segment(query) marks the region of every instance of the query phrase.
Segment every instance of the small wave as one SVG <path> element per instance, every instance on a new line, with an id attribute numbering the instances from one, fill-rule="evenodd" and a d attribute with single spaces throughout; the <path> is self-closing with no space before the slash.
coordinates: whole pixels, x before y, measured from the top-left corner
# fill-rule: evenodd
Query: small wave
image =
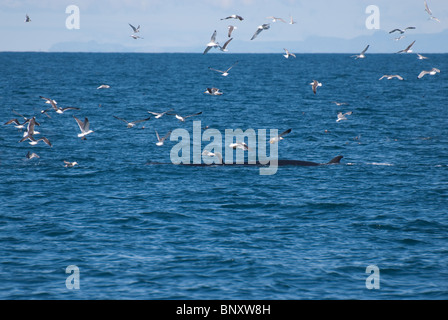
<path id="1" fill-rule="evenodd" d="M 366 163 L 369 165 L 386 166 L 393 166 L 393 164 L 387 163 L 383 163 L 371 162 L 373 163 Z"/>

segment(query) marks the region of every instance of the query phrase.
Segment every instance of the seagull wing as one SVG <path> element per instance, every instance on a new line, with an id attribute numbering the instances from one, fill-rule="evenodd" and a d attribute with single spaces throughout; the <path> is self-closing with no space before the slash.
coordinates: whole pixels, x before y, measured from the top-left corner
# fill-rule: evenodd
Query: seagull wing
<path id="1" fill-rule="evenodd" d="M 256 32 L 254 34 L 250 40 L 252 40 L 256 38 L 263 29 L 264 28 L 258 28 Z"/>
<path id="2" fill-rule="evenodd" d="M 163 141 L 169 137 L 171 133 L 171 131 L 170 131 L 162 138 L 162 142 Z"/>
<path id="3" fill-rule="evenodd" d="M 278 136 L 279 137 L 281 137 L 285 135 L 290 133 L 292 129 L 289 129 L 285 131 Z"/>
<path id="4" fill-rule="evenodd" d="M 415 40 L 404 50 L 407 51 L 414 45 L 415 41 Z"/>
<path id="5" fill-rule="evenodd" d="M 132 123 L 136 124 L 137 123 L 144 122 L 150 120 L 150 117 L 144 119 L 133 121 Z"/>
<path id="6" fill-rule="evenodd" d="M 423 71 L 418 75 L 418 79 L 422 78 L 422 77 L 428 73 L 427 71 Z"/>
<path id="7" fill-rule="evenodd" d="M 120 118 L 114 115 L 113 117 L 124 122 L 128 123 L 130 122 L 122 118 Z"/>
<path id="8" fill-rule="evenodd" d="M 425 7 L 425 11 L 430 15 L 432 15 L 432 13 L 428 6 L 428 5 L 426 0 L 424 2 Z"/>
<path id="9" fill-rule="evenodd" d="M 222 48 L 222 49 L 226 49 L 226 48 L 230 42 L 230 41 L 234 39 L 232 38 L 231 38 L 225 42 Z"/>
<path id="10" fill-rule="evenodd" d="M 233 68 L 239 61 L 236 61 L 233 65 L 229 67 L 226 71 L 227 72 Z"/>
<path id="11" fill-rule="evenodd" d="M 204 54 L 205 54 L 209 51 L 211 50 L 209 49 L 213 48 L 211 46 L 207 46 L 203 53 Z"/>
<path id="12" fill-rule="evenodd" d="M 390 30 L 389 34 L 393 33 L 399 31 L 397 32 L 403 33 L 403 31 L 399 29 L 395 29 L 391 31 Z"/>
<path id="13" fill-rule="evenodd" d="M 360 53 L 363 54 L 368 50 L 368 49 L 370 45 L 367 45 L 365 49 Z"/>
<path id="14" fill-rule="evenodd" d="M 79 119 L 74 116 L 73 116 L 77 123 L 81 131 L 84 131 L 84 128 L 85 124 Z"/>
<path id="15" fill-rule="evenodd" d="M 209 67 L 210 70 L 216 71 L 222 73 L 224 73 L 224 71 L 223 71 Z"/>
<path id="16" fill-rule="evenodd" d="M 198 113 L 193 114 L 183 117 L 185 119 L 189 117 L 190 117 L 202 114 L 202 112 L 198 112 Z"/>
<path id="17" fill-rule="evenodd" d="M 216 38 L 216 33 L 217 35 L 216 29 L 212 35 L 211 40 L 211 42 L 215 42 Z"/>
<path id="18" fill-rule="evenodd" d="M 129 23 L 130 27 L 132 28 L 135 33 L 139 31 L 136 30 L 138 29 L 136 28 L 132 25 Z"/>

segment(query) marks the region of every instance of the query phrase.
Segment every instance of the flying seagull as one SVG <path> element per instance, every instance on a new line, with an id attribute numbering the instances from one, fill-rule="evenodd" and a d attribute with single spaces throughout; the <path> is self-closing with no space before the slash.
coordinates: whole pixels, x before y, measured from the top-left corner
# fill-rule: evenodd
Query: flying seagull
<path id="1" fill-rule="evenodd" d="M 219 49 L 224 52 L 227 52 L 228 51 L 227 48 L 228 45 L 233 38 L 231 38 L 227 40 L 222 47 L 220 46 L 219 45 Z"/>
<path id="2" fill-rule="evenodd" d="M 198 113 L 193 114 L 183 117 L 177 114 L 166 113 L 168 114 L 166 115 L 173 115 L 179 120 L 182 122 L 186 121 L 184 120 L 190 117 L 202 114 L 202 112 L 198 112 Z"/>
<path id="3" fill-rule="evenodd" d="M 411 48 L 415 42 L 415 39 L 407 48 L 399 51 L 396 53 L 410 53 L 412 52 Z"/>
<path id="4" fill-rule="evenodd" d="M 292 24 L 290 25 L 295 24 L 297 23 L 297 22 L 293 20 L 293 18 L 294 17 L 290 16 L 290 20 L 289 24 Z"/>
<path id="5" fill-rule="evenodd" d="M 261 31 L 266 30 L 270 28 L 270 24 L 263 24 L 259 26 L 258 27 L 256 31 L 250 40 L 254 40 L 260 33 Z"/>
<path id="6" fill-rule="evenodd" d="M 289 56 L 294 56 L 292 57 L 296 58 L 295 54 L 291 53 L 285 48 L 284 47 L 285 54 L 283 55 L 285 58 L 289 58 Z"/>
<path id="7" fill-rule="evenodd" d="M 215 152 L 213 153 L 207 150 L 204 150 L 202 153 L 202 155 L 212 157 L 216 156 L 217 157 L 219 161 L 218 160 L 218 164 L 223 164 L 223 160 L 222 155 L 220 152 Z"/>
<path id="8" fill-rule="evenodd" d="M 354 59 L 365 58 L 365 53 L 368 49 L 370 45 L 367 45 L 365 49 L 358 55 L 354 55 L 351 57 L 357 57 Z"/>
<path id="9" fill-rule="evenodd" d="M 223 71 L 211 68 L 210 66 L 209 69 L 215 71 L 216 71 L 222 74 L 222 76 L 226 76 L 230 73 L 228 73 L 233 67 L 235 65 L 239 62 L 237 60 L 233 65 L 228 68 L 227 70 Z"/>
<path id="10" fill-rule="evenodd" d="M 353 114 L 352 113 L 352 111 L 351 111 L 344 113 L 340 112 L 337 114 L 337 118 L 336 122 L 339 122 L 343 120 L 347 120 L 348 119 L 344 116 L 349 115 Z"/>
<path id="11" fill-rule="evenodd" d="M 140 30 L 140 26 L 139 24 L 137 28 L 136 28 L 132 25 L 129 23 L 129 26 L 132 28 L 134 33 L 138 33 Z"/>
<path id="12" fill-rule="evenodd" d="M 398 28 L 394 29 L 388 33 L 390 34 L 396 32 L 400 32 L 400 34 L 403 34 L 406 30 L 411 29 L 416 29 L 416 27 L 407 27 L 403 30 Z"/>
<path id="13" fill-rule="evenodd" d="M 67 110 L 79 110 L 79 108 L 74 107 L 70 107 L 62 108 L 58 107 L 56 101 L 52 99 L 43 97 L 44 96 L 41 96 L 39 97 L 47 101 L 46 103 L 50 103 L 51 104 L 51 108 L 44 110 L 41 111 L 41 113 L 45 113 L 52 108 L 54 109 L 56 113 L 61 114 L 65 112 Z"/>
<path id="14" fill-rule="evenodd" d="M 318 82 L 317 80 L 313 80 L 313 82 L 309 84 L 312 86 L 313 93 L 316 94 L 317 90 L 317 86 L 318 87 L 322 86 L 322 83 Z"/>
<path id="15" fill-rule="evenodd" d="M 242 142 L 237 142 L 235 143 L 228 144 L 230 145 L 228 146 L 234 149 L 250 150 L 249 151 L 251 150 L 246 143 Z"/>
<path id="16" fill-rule="evenodd" d="M 232 15 L 231 15 L 225 18 L 220 19 L 222 20 L 231 19 L 237 19 L 241 21 L 244 20 L 241 16 L 234 14 Z"/>
<path id="17" fill-rule="evenodd" d="M 232 32 L 236 29 L 238 28 L 232 25 L 229 25 L 228 28 L 228 36 L 230 39 Z"/>
<path id="18" fill-rule="evenodd" d="M 426 0 L 424 2 L 425 7 L 425 11 L 431 16 L 432 15 L 432 11 L 430 10 Z"/>
<path id="19" fill-rule="evenodd" d="M 90 130 L 90 123 L 87 117 L 86 116 L 84 121 L 85 122 L 83 122 L 74 116 L 73 116 L 77 123 L 81 131 L 81 133 L 77 135 L 83 140 L 86 140 L 86 135 L 87 135 L 94 132 L 95 131 Z"/>
<path id="20" fill-rule="evenodd" d="M 4 125 L 8 125 L 12 123 L 16 124 L 15 127 L 20 130 L 22 130 L 25 126 L 25 124 L 29 123 L 30 119 L 25 120 L 23 123 L 21 123 L 18 121 L 19 120 L 15 118 L 10 120 L 5 123 L 4 124 Z"/>
<path id="21" fill-rule="evenodd" d="M 275 17 L 274 16 L 265 17 L 268 19 L 272 19 L 272 22 L 282 21 L 282 22 L 286 23 L 286 21 L 284 19 Z"/>
<path id="22" fill-rule="evenodd" d="M 26 153 L 26 158 L 32 160 L 30 159 L 36 158 L 40 158 L 40 156 L 33 152 L 32 154 L 29 150 L 27 154 Z"/>
<path id="23" fill-rule="evenodd" d="M 416 53 L 418 57 L 419 60 L 428 59 L 428 57 L 426 57 L 420 54 Z"/>
<path id="24" fill-rule="evenodd" d="M 28 126 L 28 128 L 26 133 L 22 139 L 18 142 L 22 142 L 28 139 L 31 141 L 29 143 L 32 145 L 36 145 L 39 141 L 43 141 L 48 145 L 51 147 L 52 145 L 49 140 L 45 137 L 43 137 L 39 139 L 36 140 L 34 137 L 35 132 L 34 129 L 35 123 L 36 125 L 35 117 L 34 117 L 29 121 Z"/>
<path id="25" fill-rule="evenodd" d="M 348 103 L 342 102 L 332 101 L 332 103 L 334 103 L 338 106 L 344 105 L 348 105 Z"/>
<path id="26" fill-rule="evenodd" d="M 131 128 L 135 126 L 138 123 L 147 121 L 151 118 L 149 117 L 145 119 L 139 120 L 138 120 L 130 122 L 124 119 L 120 118 L 116 116 L 113 116 L 113 117 L 126 123 L 127 123 L 127 128 Z"/>
<path id="27" fill-rule="evenodd" d="M 105 89 L 110 88 L 110 85 L 103 84 L 99 86 L 98 85 L 97 89 Z"/>
<path id="28" fill-rule="evenodd" d="M 440 70 L 436 68 L 432 68 L 431 70 L 427 71 L 423 70 L 418 76 L 418 80 L 419 79 L 423 77 L 427 74 L 431 75 L 435 75 L 436 73 L 440 73 Z"/>
<path id="29" fill-rule="evenodd" d="M 65 163 L 64 167 L 74 167 L 74 166 L 79 164 L 75 161 L 73 162 L 71 162 L 64 160 L 62 161 Z"/>
<path id="30" fill-rule="evenodd" d="M 203 53 L 204 54 L 205 54 L 212 48 L 220 47 L 218 42 L 216 42 L 216 29 L 212 34 L 210 42 L 208 43 L 206 48 Z"/>
<path id="31" fill-rule="evenodd" d="M 144 39 L 144 38 L 133 34 L 129 36 L 132 37 L 134 39 Z"/>
<path id="32" fill-rule="evenodd" d="M 172 111 L 174 109 L 169 109 L 171 110 L 168 110 L 164 112 L 160 113 L 148 111 L 148 113 L 155 115 L 155 118 L 158 119 L 162 117 L 162 116 L 168 112 Z"/>
<path id="33" fill-rule="evenodd" d="M 390 80 L 394 78 L 396 78 L 400 80 L 404 80 L 403 79 L 400 75 L 384 75 L 378 80 L 382 80 L 384 78 L 388 78 L 386 79 Z"/>
<path id="34" fill-rule="evenodd" d="M 31 22 L 31 20 L 28 14 L 26 14 L 26 18 L 24 22 Z"/>
<path id="35" fill-rule="evenodd" d="M 398 41 L 406 37 L 406 36 L 401 35 L 401 36 L 398 37 L 393 39 L 393 40 Z"/>
<path id="36" fill-rule="evenodd" d="M 441 21 L 437 18 L 433 16 L 432 16 L 429 18 L 437 22 L 439 22 Z"/>
<path id="37" fill-rule="evenodd" d="M 283 136 L 288 134 L 290 133 L 292 129 L 289 129 L 285 131 L 276 137 L 272 138 L 271 138 L 269 142 L 272 144 L 273 144 L 279 141 L 284 139 Z"/>
<path id="38" fill-rule="evenodd" d="M 215 88 L 206 88 L 206 91 L 203 92 L 206 93 L 210 95 L 220 95 L 224 94 L 219 90 L 221 89 Z"/>
<path id="39" fill-rule="evenodd" d="M 164 137 L 160 138 L 158 133 L 157 130 L 155 130 L 158 142 L 156 144 L 157 146 L 161 146 L 163 145 L 165 140 L 170 136 L 171 132 L 170 130 Z"/>

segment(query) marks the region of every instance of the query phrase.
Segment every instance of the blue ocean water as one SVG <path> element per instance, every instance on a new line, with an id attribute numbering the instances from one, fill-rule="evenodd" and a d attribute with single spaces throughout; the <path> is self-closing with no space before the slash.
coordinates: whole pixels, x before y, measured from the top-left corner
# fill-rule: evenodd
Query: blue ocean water
<path id="1" fill-rule="evenodd" d="M 428 54 L 429 60 L 418 60 L 415 55 L 368 54 L 366 58 L 356 60 L 345 54 L 298 54 L 296 59 L 286 59 L 280 54 L 210 54 L 0 53 L 1 70 L 0 93 L 0 299 L 437 299 L 448 299 L 448 98 L 448 55 Z M 179 127 L 191 131 L 194 120 L 223 132 L 227 129 L 293 129 L 278 145 L 278 158 L 324 163 L 338 155 L 344 155 L 340 165 L 309 167 L 279 167 L 275 175 L 260 175 L 258 167 L 149 165 L 154 162 L 170 163 L 170 150 L 178 142 L 166 140 L 164 146 L 156 146 L 155 129 L 162 135 Z M 12 110 L 39 121 L 38 131 L 54 145 L 19 143 L 23 133 L 4 122 L 19 117 Z M 148 117 L 147 111 L 164 111 L 172 108 L 181 115 L 203 112 L 182 122 L 169 115 L 129 128 L 114 115 L 131 121 Z M 55 99 L 60 107 L 79 107 L 61 114 L 49 111 L 50 118 L 39 112 L 48 106 L 39 96 Z M 80 289 L 67 289 L 67 266 L 78 266 Z M 83 120 L 87 116 L 94 132 L 82 141 L 73 114 Z M 367 289 L 369 265 L 378 267 L 377 289 Z M 442 73 L 417 79 L 419 72 L 437 66 Z M 218 87 L 224 95 L 212 96 L 203 93 L 207 87 Z M 400 74 L 405 80 L 377 80 L 384 74 Z M 226 78 L 207 67 L 224 70 L 238 60 Z M 323 84 L 314 95 L 309 84 L 314 78 Z M 354 112 L 344 121 L 336 122 L 338 112 Z M 64 160 L 79 162 L 73 169 L 64 167 Z M 36 152 L 41 158 L 27 160 L 27 151 Z M 110 85 L 110 89 L 96 89 L 101 83 Z M 333 100 L 348 103 L 337 107 Z"/>

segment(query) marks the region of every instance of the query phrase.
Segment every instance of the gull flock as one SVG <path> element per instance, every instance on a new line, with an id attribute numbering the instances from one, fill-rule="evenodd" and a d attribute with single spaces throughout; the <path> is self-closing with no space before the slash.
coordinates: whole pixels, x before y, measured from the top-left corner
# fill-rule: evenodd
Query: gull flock
<path id="1" fill-rule="evenodd" d="M 21 143 L 29 139 L 29 145 L 36 145 L 41 141 L 50 147 L 54 146 L 46 136 L 40 136 L 40 132 L 35 130 L 36 126 L 40 127 L 40 123 L 36 120 L 36 116 L 26 117 L 14 110 L 11 111 L 23 119 L 21 122 L 17 117 L 4 122 L 4 125 L 8 125 L 13 124 L 16 129 L 21 132 L 25 130 L 18 142 Z M 146 111 L 153 116 L 143 118 L 138 120 L 130 121 L 114 115 L 114 118 L 125 123 L 128 129 L 137 127 L 137 124 L 149 121 L 152 117 L 159 120 L 163 115 L 173 116 L 181 122 L 185 122 L 188 118 L 201 115 L 202 111 L 184 116 L 180 115 L 172 109 L 158 112 L 150 111 Z M 203 55 L 207 54 L 211 49 L 218 49 L 223 52 L 228 52 L 228 46 L 233 39 L 232 35 L 239 29 L 234 25 L 228 25 L 227 30 L 227 38 L 222 46 L 217 40 L 218 31 L 214 30 L 208 43 L 206 43 Z M 38 97 L 51 106 L 43 109 L 40 114 L 51 118 L 50 111 L 62 116 L 67 111 L 78 112 L 81 108 L 68 106 L 63 108 L 58 106 L 57 101 L 52 98 L 40 96 Z M 271 20 L 271 23 L 262 23 L 256 27 L 254 32 L 250 40 L 255 40 L 264 33 L 271 29 L 271 25 L 280 22 L 291 25 L 297 24 L 290 15 L 288 22 L 280 17 L 270 16 L 265 18 Z M 80 131 L 76 136 L 82 140 L 87 140 L 87 136 L 96 132 L 90 129 L 90 123 L 88 118 L 84 116 L 84 122 L 72 114 L 74 120 Z M 422 70 L 416 78 L 420 79 L 427 75 L 434 76 L 441 72 L 438 68 L 434 67 L 429 70 Z M 390 31 L 389 34 L 399 33 L 402 36 L 394 39 L 398 41 L 406 36 L 402 35 L 409 30 L 415 30 L 417 27 L 409 26 L 403 29 L 397 28 Z M 163 146 L 165 141 L 171 134 L 171 130 L 161 138 L 155 129 L 155 145 L 159 147 Z M 140 33 L 140 25 L 135 26 L 128 22 L 133 32 L 130 36 L 134 39 L 145 39 L 139 35 Z M 219 88 L 213 87 L 209 87 L 203 92 L 209 95 L 219 96 L 224 94 Z M 283 140 L 285 136 L 291 133 L 292 129 L 290 128 L 270 140 L 271 144 Z M 235 20 L 236 23 L 243 23 L 244 18 L 236 13 L 220 19 L 221 20 Z M 225 70 L 220 70 L 215 68 L 209 67 L 210 70 L 220 73 L 224 77 L 229 76 L 229 71 L 239 62 L 237 61 Z M 241 149 L 245 151 L 250 151 L 250 148 L 243 142 L 236 142 L 228 146 L 234 149 Z M 347 116 L 352 115 L 354 111 L 348 111 L 344 112 L 338 111 L 336 122 L 347 120 Z M 424 2 L 424 9 L 432 21 L 441 22 L 438 18 L 434 17 L 432 12 L 426 0 Z M 368 43 L 363 50 L 358 54 L 352 56 L 356 59 L 365 59 L 370 46 Z M 405 48 L 395 53 L 398 54 L 408 54 L 413 52 L 412 48 L 416 41 L 414 40 Z M 313 79 L 310 84 L 314 95 L 317 95 L 317 88 L 324 86 L 317 80 Z M 403 77 L 397 74 L 385 74 L 378 79 L 380 80 L 385 79 L 390 80 L 396 78 L 403 81 Z M 76 161 L 71 161 L 63 160 L 64 167 L 72 168 L 80 164 Z M 30 160 L 35 158 L 39 160 L 40 156 L 33 152 L 28 151 L 26 155 L 26 159 Z M 291 57 L 297 58 L 295 54 L 283 48 L 284 52 L 283 56 L 287 59 Z M 216 156 L 222 158 L 221 154 L 204 151 L 203 155 L 210 156 Z M 111 89 L 110 85 L 102 84 L 95 89 Z M 418 60 L 430 59 L 416 52 Z M 31 23 L 31 17 L 26 13 L 25 20 L 26 23 Z M 333 101 L 337 106 L 347 105 L 347 103 Z"/>

